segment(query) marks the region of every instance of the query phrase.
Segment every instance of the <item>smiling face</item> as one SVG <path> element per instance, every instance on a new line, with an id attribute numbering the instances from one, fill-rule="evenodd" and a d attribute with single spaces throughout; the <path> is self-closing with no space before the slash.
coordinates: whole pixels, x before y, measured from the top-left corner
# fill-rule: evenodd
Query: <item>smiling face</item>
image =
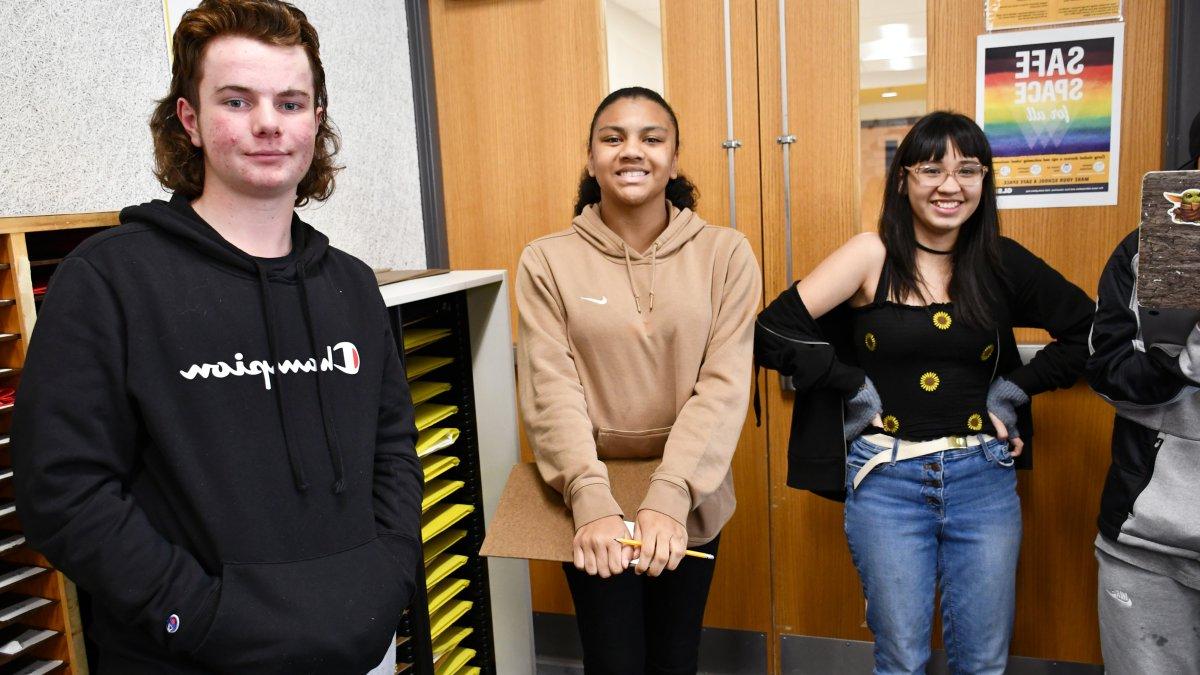
<path id="1" fill-rule="evenodd" d="M 979 205 L 984 184 L 963 185 L 955 172 L 966 165 L 980 166 L 980 161 L 974 157 L 963 157 L 952 142 L 947 142 L 947 152 L 940 159 L 921 162 L 907 170 L 904 185 L 912 211 L 914 227 L 936 237 L 959 229 L 971 216 Z M 927 165 L 937 166 L 942 170 L 945 180 L 936 186 L 926 186 L 918 178 L 916 168 Z"/>
<path id="2" fill-rule="evenodd" d="M 302 46 L 280 47 L 240 36 L 225 36 L 214 39 L 205 49 L 201 67 L 202 77 L 198 86 L 199 111 L 183 98 L 177 101 L 177 115 L 193 144 L 203 149 L 205 168 L 203 194 L 224 193 L 258 198 L 295 197 L 297 186 L 308 170 L 313 156 L 321 109 L 315 106 L 311 66 Z"/>
<path id="3" fill-rule="evenodd" d="M 596 179 L 600 187 L 602 208 L 632 208 L 664 200 L 668 181 L 677 176 L 677 132 L 666 110 L 656 103 L 642 98 L 620 98 L 604 109 L 596 119 L 589 146 L 588 174 Z"/>

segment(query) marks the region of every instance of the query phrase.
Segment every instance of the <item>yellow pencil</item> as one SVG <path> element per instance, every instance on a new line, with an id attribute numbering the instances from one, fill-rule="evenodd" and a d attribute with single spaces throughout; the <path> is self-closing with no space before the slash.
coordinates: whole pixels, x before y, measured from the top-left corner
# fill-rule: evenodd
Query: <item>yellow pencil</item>
<path id="1" fill-rule="evenodd" d="M 684 553 L 685 556 L 693 557 L 711 560 L 715 560 L 715 556 L 711 554 L 701 552 L 688 549 Z M 642 542 L 633 539 L 613 538 L 618 542 L 624 545 L 638 547 L 642 547 Z"/>

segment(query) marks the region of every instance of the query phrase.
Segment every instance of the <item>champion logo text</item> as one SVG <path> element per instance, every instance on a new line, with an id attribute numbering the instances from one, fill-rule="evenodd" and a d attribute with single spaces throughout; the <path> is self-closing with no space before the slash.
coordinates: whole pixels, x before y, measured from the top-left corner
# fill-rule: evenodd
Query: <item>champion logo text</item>
<path id="1" fill-rule="evenodd" d="M 317 358 L 284 360 L 274 365 L 265 360 L 257 360 L 245 361 L 242 353 L 235 353 L 233 363 L 221 361 L 210 363 L 194 364 L 185 369 L 177 372 L 188 381 L 198 377 L 202 379 L 249 376 L 261 376 L 265 390 L 270 390 L 272 386 L 271 377 L 277 373 L 285 374 L 336 370 L 349 375 L 355 375 L 360 369 L 359 353 L 355 345 L 349 342 L 341 342 L 326 348 L 324 356 Z"/>

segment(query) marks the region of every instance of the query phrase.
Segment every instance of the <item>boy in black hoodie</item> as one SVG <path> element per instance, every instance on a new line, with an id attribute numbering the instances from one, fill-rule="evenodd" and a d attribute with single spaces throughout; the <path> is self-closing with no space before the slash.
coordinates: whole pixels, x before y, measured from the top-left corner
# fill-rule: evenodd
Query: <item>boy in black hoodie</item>
<path id="1" fill-rule="evenodd" d="M 411 594 L 418 551 L 421 478 L 409 392 L 385 309 L 370 270 L 299 219 L 292 208 L 332 193 L 336 137 L 325 116 L 326 92 L 316 32 L 299 10 L 278 0 L 206 0 L 185 15 L 175 35 L 172 87 L 152 117 L 157 176 L 174 197 L 123 210 L 120 226 L 88 240 L 60 265 L 45 301 L 28 355 L 12 431 L 18 509 L 30 543 L 94 597 L 91 637 L 101 646 L 101 673 L 298 672 L 363 673 L 381 660 Z"/>

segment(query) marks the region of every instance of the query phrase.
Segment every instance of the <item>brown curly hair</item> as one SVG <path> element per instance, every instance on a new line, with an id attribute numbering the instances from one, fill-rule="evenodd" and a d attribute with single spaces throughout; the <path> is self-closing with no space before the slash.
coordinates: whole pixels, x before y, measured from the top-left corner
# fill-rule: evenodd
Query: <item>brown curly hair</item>
<path id="1" fill-rule="evenodd" d="M 315 29 L 301 10 L 282 0 L 203 0 L 198 7 L 185 13 L 174 35 L 172 77 L 169 93 L 158 102 L 150 120 L 155 154 L 155 175 L 164 188 L 191 199 L 199 197 L 204 186 L 204 159 L 202 149 L 195 147 L 176 114 L 176 102 L 184 97 L 198 113 L 200 104 L 198 88 L 202 75 L 202 60 L 206 47 L 214 38 L 230 35 L 246 37 L 272 45 L 286 47 L 301 46 L 307 55 L 312 72 L 316 106 L 325 110 L 319 122 L 312 163 L 297 187 L 296 206 L 302 206 L 310 200 L 325 201 L 334 191 L 336 173 L 342 168 L 334 164 L 333 159 L 340 146 L 340 140 L 329 119 L 325 75 L 319 53 L 319 39 Z"/>

